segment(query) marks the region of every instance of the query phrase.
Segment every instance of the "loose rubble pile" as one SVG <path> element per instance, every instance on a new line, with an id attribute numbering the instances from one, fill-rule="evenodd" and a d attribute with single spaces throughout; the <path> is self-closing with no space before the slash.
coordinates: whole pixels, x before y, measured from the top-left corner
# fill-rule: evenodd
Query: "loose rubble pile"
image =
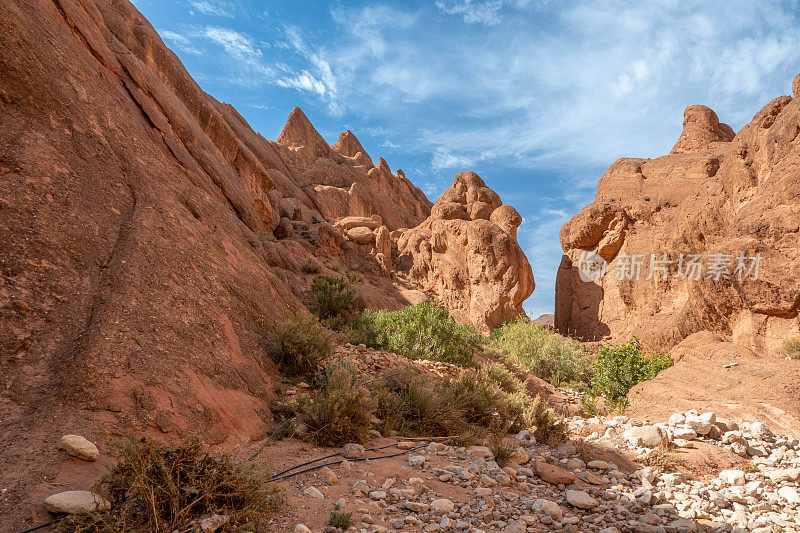
<path id="1" fill-rule="evenodd" d="M 574 433 L 595 425 L 603 429 L 553 448 L 539 445 L 526 429 L 514 437 L 518 447 L 505 466 L 500 466 L 487 446 L 456 447 L 434 442 L 404 459 L 404 465 L 391 477 L 374 476 L 368 464 L 347 462 L 336 467 L 342 476 L 356 475 L 348 494 L 331 505 L 331 509 L 353 512 L 351 530 L 367 533 L 402 530 L 431 532 L 440 531 L 472 532 L 491 531 L 516 532 L 556 530 L 570 532 L 597 531 L 605 533 L 644 531 L 665 532 L 694 531 L 735 532 L 800 532 L 800 456 L 800 442 L 796 438 L 774 435 L 761 423 L 741 423 L 716 418 L 713 413 L 692 412 L 673 415 L 667 423 L 650 424 L 618 415 L 607 420 L 572 418 L 569 423 Z M 696 440 L 711 442 L 753 459 L 745 470 L 726 470 L 709 479 L 694 479 L 682 472 L 662 472 L 649 467 L 628 471 L 610 461 L 588 458 L 585 443 L 643 457 L 659 446 L 689 446 Z M 340 482 L 334 471 L 322 476 L 308 476 L 296 488 L 307 497 L 325 499 L 325 486 Z M 398 443 L 400 449 L 408 449 L 418 443 Z M 304 524 L 297 524 L 295 532 L 309 531 Z"/>
<path id="2" fill-rule="evenodd" d="M 438 377 L 455 376 L 461 371 L 458 366 L 445 362 L 426 360 L 411 360 L 406 357 L 391 352 L 376 350 L 367 347 L 363 344 L 356 346 L 348 343 L 334 348 L 333 360 L 340 359 L 344 363 L 355 368 L 362 379 L 373 379 L 379 377 L 385 370 L 410 366 L 416 366 Z"/>

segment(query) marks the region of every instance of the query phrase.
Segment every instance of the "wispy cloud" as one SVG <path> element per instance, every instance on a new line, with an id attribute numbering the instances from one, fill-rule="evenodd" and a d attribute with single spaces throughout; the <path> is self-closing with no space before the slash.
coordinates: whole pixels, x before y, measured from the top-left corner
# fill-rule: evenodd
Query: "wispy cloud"
<path id="1" fill-rule="evenodd" d="M 234 10 L 233 6 L 230 2 L 222 0 L 189 0 L 189 5 L 204 15 L 217 16 L 232 18 L 234 15 Z"/>
<path id="2" fill-rule="evenodd" d="M 440 0 L 435 2 L 436 7 L 443 12 L 447 14 L 460 16 L 467 23 L 476 23 L 488 25 L 495 25 L 500 23 L 500 10 L 503 6 L 503 2 L 499 0 Z"/>
<path id="3" fill-rule="evenodd" d="M 166 40 L 172 48 L 176 49 L 180 52 L 198 56 L 203 55 L 203 51 L 191 45 L 191 40 L 185 36 L 169 30 L 163 30 L 159 32 L 162 39 Z"/>

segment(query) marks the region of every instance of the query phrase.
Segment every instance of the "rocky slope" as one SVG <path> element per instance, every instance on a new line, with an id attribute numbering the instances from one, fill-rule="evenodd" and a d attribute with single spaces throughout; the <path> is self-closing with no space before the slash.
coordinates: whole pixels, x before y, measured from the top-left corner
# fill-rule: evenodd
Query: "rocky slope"
<path id="1" fill-rule="evenodd" d="M 600 179 L 595 202 L 586 207 L 562 227 L 560 236 L 564 254 L 557 278 L 555 328 L 591 340 L 637 334 L 652 348 L 667 349 L 693 333 L 708 330 L 760 353 L 778 354 L 785 339 L 800 336 L 800 281 L 800 97 L 800 75 L 793 83 L 794 98 L 782 95 L 768 104 L 738 133 L 720 122 L 713 111 L 703 106 L 690 106 L 684 114 L 684 130 L 670 154 L 654 159 L 626 158 L 616 161 Z M 581 276 L 579 267 L 591 263 L 602 267 L 606 263 L 606 276 Z"/>

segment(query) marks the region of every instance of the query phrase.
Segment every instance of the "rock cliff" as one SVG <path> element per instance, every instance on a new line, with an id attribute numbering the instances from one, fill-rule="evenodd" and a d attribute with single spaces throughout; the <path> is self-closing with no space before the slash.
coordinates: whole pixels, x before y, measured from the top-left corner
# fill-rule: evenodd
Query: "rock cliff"
<path id="1" fill-rule="evenodd" d="M 129 2 L 121 0 L 15 0 L 0 3 L 0 250 L 0 434 L 5 442 L 52 441 L 52 432 L 76 428 L 115 432 L 131 429 L 177 438 L 200 432 L 212 443 L 234 444 L 261 436 L 271 419 L 268 407 L 277 373 L 264 348 L 276 325 L 304 309 L 301 299 L 315 274 L 361 273 L 359 292 L 365 306 L 395 308 L 436 295 L 460 318 L 487 327 L 517 313 L 533 286 L 530 269 L 513 236 L 519 216 L 482 185 L 463 189 L 490 201 L 479 206 L 471 197 L 460 200 L 470 217 L 458 221 L 430 215 L 432 204 L 399 170 L 393 172 L 382 157 L 375 164 L 352 132 L 346 131 L 330 146 L 299 108 L 293 109 L 275 142 L 258 135 L 234 108 L 204 93 L 146 20 Z M 447 261 L 411 258 L 417 266 L 411 278 L 398 279 L 394 268 L 399 230 L 415 227 L 470 258 L 468 275 L 450 274 Z M 6 456 L 0 468 L 28 464 L 23 445 L 17 457 Z M 35 466 L 46 472 L 46 460 Z"/>
<path id="2" fill-rule="evenodd" d="M 558 329 L 591 340 L 612 336 L 638 335 L 653 348 L 668 349 L 694 332 L 709 330 L 756 351 L 777 353 L 785 339 L 799 335 L 798 312 L 800 305 L 800 134 L 800 75 L 793 84 L 794 97 L 779 96 L 763 108 L 736 134 L 706 106 L 691 106 L 685 111 L 683 132 L 669 155 L 653 159 L 626 158 L 616 161 L 600 179 L 595 202 L 584 208 L 562 227 L 560 236 L 564 254 L 557 276 L 555 325 Z M 581 268 L 593 264 L 598 272 L 607 264 L 605 276 L 581 274 Z"/>

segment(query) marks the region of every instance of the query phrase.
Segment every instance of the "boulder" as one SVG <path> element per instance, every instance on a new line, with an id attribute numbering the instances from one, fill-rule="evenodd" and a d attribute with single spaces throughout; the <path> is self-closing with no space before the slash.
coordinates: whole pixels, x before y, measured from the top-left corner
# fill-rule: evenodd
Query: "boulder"
<path id="1" fill-rule="evenodd" d="M 279 239 L 286 239 L 291 238 L 294 234 L 294 230 L 292 222 L 286 217 L 282 217 L 274 231 L 275 237 Z"/>
<path id="2" fill-rule="evenodd" d="M 522 303 L 535 289 L 531 267 L 516 239 L 516 228 L 522 219 L 512 207 L 503 205 L 498 195 L 484 184 L 482 179 L 473 172 L 463 172 L 456 175 L 453 185 L 441 195 L 431 210 L 431 215 L 421 224 L 402 233 L 398 240 L 399 259 L 397 267 L 403 270 L 446 306 L 457 321 L 473 324 L 483 330 L 493 329 L 504 322 L 523 314 Z"/>
<path id="3" fill-rule="evenodd" d="M 555 519 L 560 519 L 563 514 L 563 510 L 556 502 L 545 499 L 536 499 L 531 506 L 532 511 L 538 514 L 543 514 Z"/>
<path id="4" fill-rule="evenodd" d="M 349 443 L 344 445 L 339 454 L 346 459 L 352 459 L 359 458 L 364 456 L 366 452 L 364 446 L 354 443 Z"/>
<path id="5" fill-rule="evenodd" d="M 349 239 L 355 243 L 361 245 L 367 245 L 372 243 L 374 235 L 373 231 L 367 227 L 359 226 L 360 227 L 355 227 L 346 231 L 346 234 Z"/>
<path id="6" fill-rule="evenodd" d="M 660 444 L 666 435 L 663 430 L 656 426 L 642 426 L 640 427 L 633 427 L 627 430 L 623 434 L 623 438 L 635 446 L 641 446 L 649 448 L 654 448 Z"/>

